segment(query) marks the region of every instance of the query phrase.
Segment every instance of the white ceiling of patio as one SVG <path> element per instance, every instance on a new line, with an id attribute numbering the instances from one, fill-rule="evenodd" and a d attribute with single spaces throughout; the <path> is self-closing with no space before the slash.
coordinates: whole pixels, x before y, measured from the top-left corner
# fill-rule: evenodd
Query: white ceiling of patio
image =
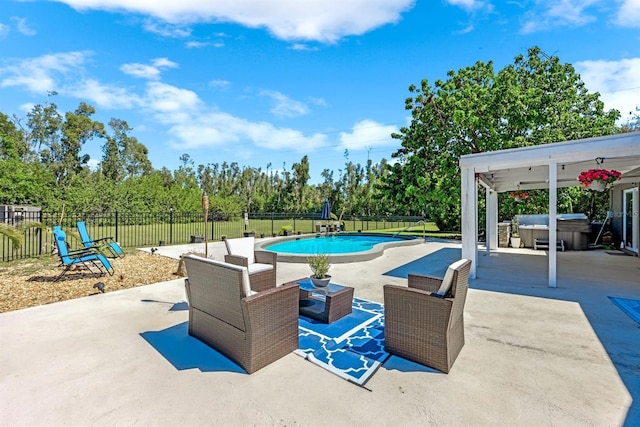
<path id="1" fill-rule="evenodd" d="M 550 144 L 463 156 L 460 162 L 461 167 L 469 166 L 476 170 L 477 175 L 484 183 L 498 192 L 545 188 L 549 188 L 549 163 L 557 163 L 557 187 L 579 186 L 577 178 L 581 171 L 599 167 L 595 159 L 600 160 L 600 167 L 604 169 L 615 169 L 623 174 L 623 182 L 640 182 L 640 132 Z"/>

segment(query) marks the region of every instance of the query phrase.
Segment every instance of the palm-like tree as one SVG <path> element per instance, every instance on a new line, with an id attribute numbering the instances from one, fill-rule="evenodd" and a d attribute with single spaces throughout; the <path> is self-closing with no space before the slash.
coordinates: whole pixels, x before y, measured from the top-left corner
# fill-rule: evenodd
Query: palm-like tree
<path id="1" fill-rule="evenodd" d="M 25 231 L 31 228 L 37 228 L 43 231 L 47 231 L 49 228 L 44 224 L 39 222 L 31 221 L 24 221 L 15 226 L 4 223 L 0 223 L 0 235 L 6 236 L 12 243 L 14 251 L 18 250 L 22 245 L 24 238 Z"/>

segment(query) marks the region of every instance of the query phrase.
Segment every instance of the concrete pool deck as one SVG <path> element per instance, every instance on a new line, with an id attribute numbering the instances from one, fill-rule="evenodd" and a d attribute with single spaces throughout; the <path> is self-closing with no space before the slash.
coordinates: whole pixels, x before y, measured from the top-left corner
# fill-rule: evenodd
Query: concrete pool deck
<path id="1" fill-rule="evenodd" d="M 558 253 L 559 288 L 550 290 L 546 285 L 546 256 L 544 251 L 505 250 L 479 256 L 478 278 L 471 281 L 465 312 L 466 344 L 449 375 L 437 373 L 393 356 L 361 389 L 291 353 L 250 376 L 222 360 L 202 357 L 186 333 L 187 313 L 182 279 L 0 314 L 0 424 L 4 426 L 169 425 L 346 426 L 395 426 L 399 425 L 478 426 L 631 426 L 640 424 L 640 326 L 607 299 L 608 295 L 640 300 L 640 259 L 609 255 L 603 251 Z M 337 282 L 353 286 L 357 297 L 383 302 L 382 287 L 385 283 L 407 284 L 401 276 L 408 269 L 438 271 L 460 249 L 460 244 L 428 242 L 419 245 L 387 249 L 380 258 L 363 262 L 333 265 L 330 272 Z M 309 274 L 308 265 L 278 263 L 278 283 Z M 190 250 L 202 251 L 203 244 L 159 248 L 161 253 L 174 258 Z M 149 335 L 176 352 L 172 361 L 150 343 Z M 210 242 L 210 255 L 223 260 L 224 244 Z"/>

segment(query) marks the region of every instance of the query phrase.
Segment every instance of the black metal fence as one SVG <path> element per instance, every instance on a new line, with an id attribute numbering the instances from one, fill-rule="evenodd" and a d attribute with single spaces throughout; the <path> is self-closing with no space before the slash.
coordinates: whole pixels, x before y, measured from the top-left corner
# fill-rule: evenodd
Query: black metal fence
<path id="1" fill-rule="evenodd" d="M 288 232 L 293 234 L 316 233 L 318 225 L 335 227 L 336 220 L 321 220 L 319 214 L 269 213 L 232 213 L 209 213 L 205 229 L 203 212 L 185 212 L 181 213 L 171 210 L 166 212 L 149 213 L 115 212 L 103 215 L 51 212 L 41 212 L 25 213 L 20 222 L 5 221 L 4 226 L 15 227 L 27 221 L 41 222 L 50 228 L 60 224 L 67 235 L 67 241 L 73 248 L 82 247 L 76 227 L 77 221 L 85 221 L 90 236 L 94 239 L 112 237 L 123 247 L 144 247 L 201 242 L 205 235 L 209 241 L 221 240 L 223 236 L 231 238 L 240 237 L 246 232 L 254 232 L 257 237 L 283 235 Z M 35 228 L 25 229 L 20 247 L 15 248 L 9 238 L 3 234 L 0 238 L 0 260 L 5 261 L 35 257 L 51 253 L 55 244 L 51 231 L 45 231 Z M 397 217 L 348 217 L 341 219 L 341 229 L 345 231 L 367 231 L 405 228 L 423 219 L 415 216 L 399 216 Z"/>

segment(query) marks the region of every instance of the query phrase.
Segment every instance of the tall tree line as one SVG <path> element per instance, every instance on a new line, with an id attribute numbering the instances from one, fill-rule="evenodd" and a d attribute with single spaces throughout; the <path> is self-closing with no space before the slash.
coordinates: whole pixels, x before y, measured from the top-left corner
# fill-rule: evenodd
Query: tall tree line
<path id="1" fill-rule="evenodd" d="M 26 204 L 40 206 L 47 210 L 89 213 L 103 213 L 116 211 L 199 211 L 203 191 L 208 193 L 211 211 L 230 212 L 283 212 L 306 213 L 319 211 L 325 198 L 332 202 L 334 212 L 350 215 L 372 215 L 380 212 L 380 202 L 372 194 L 374 183 L 383 176 L 384 162 L 379 165 L 368 164 L 366 168 L 351 162 L 345 154 L 345 165 L 335 180 L 333 171 L 323 171 L 324 181 L 318 185 L 310 185 L 309 158 L 304 156 L 289 168 L 284 163 L 279 170 L 269 164 L 266 169 L 242 166 L 234 162 L 196 164 L 187 153 L 181 156 L 179 168 L 172 171 L 166 168 L 154 169 L 148 158 L 148 148 L 133 136 L 133 130 L 125 120 L 112 118 L 107 125 L 93 119 L 95 108 L 83 102 L 74 111 L 61 114 L 53 100 L 56 92 L 50 92 L 44 104 L 34 106 L 24 119 L 0 113 L 0 204 Z M 90 167 L 90 157 L 81 153 L 88 144 L 100 144 L 102 156 L 96 167 Z"/>

